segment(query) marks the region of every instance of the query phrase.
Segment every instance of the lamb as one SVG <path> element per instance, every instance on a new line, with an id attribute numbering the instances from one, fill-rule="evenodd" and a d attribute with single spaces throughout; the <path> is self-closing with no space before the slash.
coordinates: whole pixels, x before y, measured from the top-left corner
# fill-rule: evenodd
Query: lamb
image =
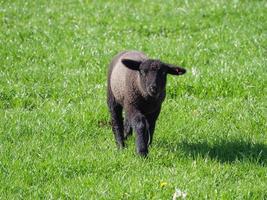
<path id="1" fill-rule="evenodd" d="M 165 63 L 159 60 L 148 58 L 144 53 L 137 51 L 124 51 L 115 56 L 109 66 L 108 77 L 107 102 L 111 116 L 112 128 L 118 148 L 123 148 L 125 145 L 124 141 L 126 140 L 128 136 L 132 134 L 132 129 L 134 129 L 136 133 L 136 149 L 138 154 L 142 156 L 147 156 L 149 146 L 152 142 L 157 118 L 160 114 L 161 106 L 165 98 L 166 92 L 166 86 L 167 74 L 176 75 L 183 75 L 186 71 L 184 68 Z M 123 111 L 124 109 L 125 119 L 123 123 Z"/>

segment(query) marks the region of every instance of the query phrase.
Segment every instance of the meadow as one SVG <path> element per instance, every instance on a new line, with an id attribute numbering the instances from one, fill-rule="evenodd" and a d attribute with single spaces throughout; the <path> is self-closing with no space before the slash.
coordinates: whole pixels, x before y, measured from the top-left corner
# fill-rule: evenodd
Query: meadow
<path id="1" fill-rule="evenodd" d="M 100 1 L 72 0 L 60 1 L 40 0 L 36 1 L 2 0 L 0 4 L 0 199 L 171 199 L 176 188 L 187 193 L 186 199 L 267 199 L 267 32 L 267 1 L 235 0 L 231 1 L 221 0 L 145 1 Z M 106 93 L 107 65 L 115 54 L 125 49 L 143 51 L 152 58 L 156 58 L 185 67 L 188 71 L 186 75 L 178 77 L 168 77 L 167 96 L 158 120 L 153 143 L 147 159 L 141 158 L 135 154 L 134 135 L 127 143 L 128 147 L 121 151 L 117 151 L 109 120 L 109 115 L 106 103 Z"/>

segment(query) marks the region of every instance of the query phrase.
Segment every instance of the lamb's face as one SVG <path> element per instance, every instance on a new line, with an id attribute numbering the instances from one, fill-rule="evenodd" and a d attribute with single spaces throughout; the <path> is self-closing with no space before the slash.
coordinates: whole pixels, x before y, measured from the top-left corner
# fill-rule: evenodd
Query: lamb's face
<path id="1" fill-rule="evenodd" d="M 157 97 L 165 90 L 166 84 L 167 72 L 167 68 L 158 60 L 146 60 L 140 64 L 139 71 L 142 89 L 147 92 L 149 96 L 153 97 Z"/>
<path id="2" fill-rule="evenodd" d="M 127 68 L 138 71 L 138 72 L 140 76 L 140 80 L 142 89 L 148 93 L 151 97 L 158 97 L 161 93 L 161 92 L 165 90 L 166 84 L 166 80 L 167 74 L 176 75 L 181 75 L 185 73 L 186 71 L 184 68 L 177 66 L 169 64 L 164 63 L 158 60 L 150 59 L 143 61 L 138 61 L 130 59 L 122 59 L 121 61 Z"/>

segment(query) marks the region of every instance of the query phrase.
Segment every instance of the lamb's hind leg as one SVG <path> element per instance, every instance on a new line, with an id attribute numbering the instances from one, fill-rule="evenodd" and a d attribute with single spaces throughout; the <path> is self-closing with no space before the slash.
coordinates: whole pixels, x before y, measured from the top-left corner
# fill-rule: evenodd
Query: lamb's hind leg
<path id="1" fill-rule="evenodd" d="M 149 125 L 149 130 L 150 134 L 149 141 L 149 145 L 151 145 L 152 144 L 154 132 L 157 119 L 160 113 L 161 108 L 158 109 L 154 112 L 148 115 L 147 117 Z"/>
<path id="2" fill-rule="evenodd" d="M 122 106 L 115 101 L 115 99 L 112 94 L 109 94 L 108 102 L 109 110 L 111 114 L 112 128 L 118 148 L 123 148 L 124 146 L 123 128 L 123 123 L 122 110 Z"/>
<path id="3" fill-rule="evenodd" d="M 128 137 L 132 135 L 132 128 L 129 120 L 126 114 L 124 122 L 124 138 L 127 139 Z"/>

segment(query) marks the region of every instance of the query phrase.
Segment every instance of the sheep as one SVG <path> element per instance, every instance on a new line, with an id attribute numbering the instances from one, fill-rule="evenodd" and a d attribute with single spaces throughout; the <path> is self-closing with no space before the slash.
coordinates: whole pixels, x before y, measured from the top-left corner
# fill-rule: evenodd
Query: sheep
<path id="1" fill-rule="evenodd" d="M 107 95 L 107 102 L 111 116 L 112 129 L 114 134 L 116 143 L 119 149 L 125 146 L 124 142 L 128 136 L 132 134 L 132 129 L 134 129 L 136 133 L 136 150 L 139 155 L 146 157 L 148 153 L 148 146 L 152 143 L 156 122 L 161 110 L 161 106 L 165 98 L 166 92 L 166 86 L 167 74 L 176 75 L 183 75 L 186 71 L 184 68 L 165 63 L 155 59 L 149 59 L 143 52 L 135 51 L 125 51 L 116 55 L 110 63 L 108 72 Z M 124 123 L 122 113 L 124 109 L 125 118 Z"/>

